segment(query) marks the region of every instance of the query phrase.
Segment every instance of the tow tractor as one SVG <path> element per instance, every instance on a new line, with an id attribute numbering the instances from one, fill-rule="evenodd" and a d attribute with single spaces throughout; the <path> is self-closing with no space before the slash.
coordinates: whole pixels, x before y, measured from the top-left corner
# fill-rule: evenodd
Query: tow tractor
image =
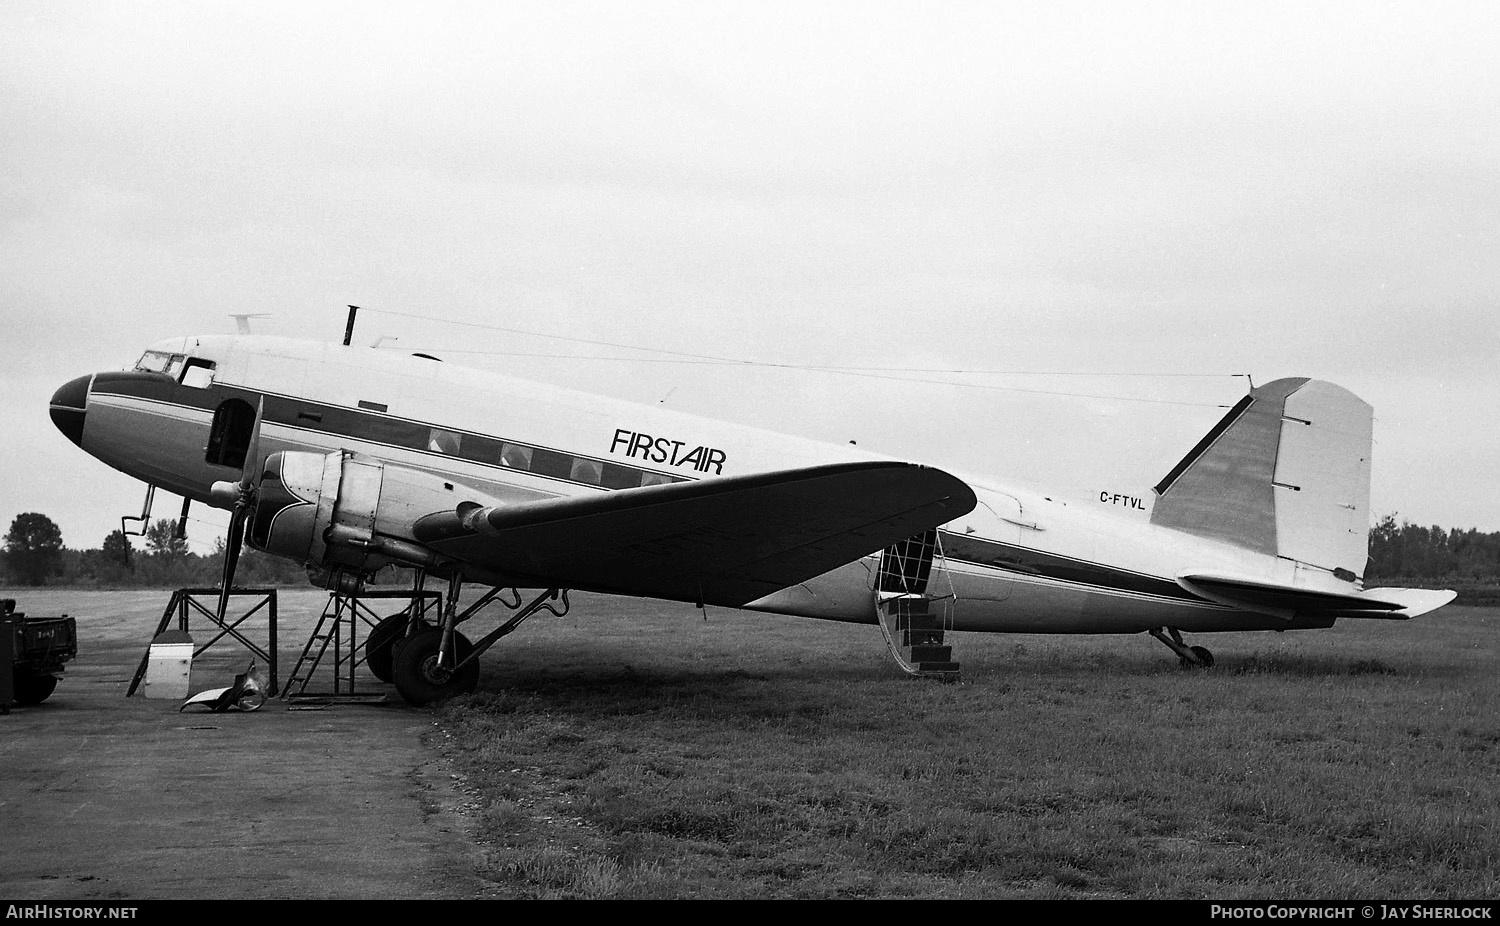
<path id="1" fill-rule="evenodd" d="M 0 599 L 0 711 L 8 712 L 11 704 L 30 705 L 41 703 L 51 695 L 63 674 L 65 662 L 77 656 L 76 620 L 68 616 L 27 619 L 25 614 L 15 612 L 15 599 Z"/>

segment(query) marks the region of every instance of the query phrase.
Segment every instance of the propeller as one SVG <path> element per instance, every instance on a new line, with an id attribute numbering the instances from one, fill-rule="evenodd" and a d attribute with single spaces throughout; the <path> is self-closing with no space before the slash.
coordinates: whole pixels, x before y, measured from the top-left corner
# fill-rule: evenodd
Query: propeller
<path id="1" fill-rule="evenodd" d="M 245 533 L 245 527 L 255 502 L 255 476 L 261 465 L 259 448 L 264 409 L 264 397 L 259 401 L 242 469 L 242 475 L 239 483 L 217 482 L 212 488 L 212 494 L 219 500 L 233 499 L 232 513 L 225 546 L 224 568 L 217 611 L 217 620 L 221 625 L 227 612 L 229 598 Z"/>

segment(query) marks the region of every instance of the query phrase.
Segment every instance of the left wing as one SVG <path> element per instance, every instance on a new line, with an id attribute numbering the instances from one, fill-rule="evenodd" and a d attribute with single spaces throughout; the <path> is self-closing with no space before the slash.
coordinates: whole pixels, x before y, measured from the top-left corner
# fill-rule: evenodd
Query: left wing
<path id="1" fill-rule="evenodd" d="M 972 489 L 944 471 L 908 463 L 877 461 L 822 466 L 630 489 L 523 504 L 482 507 L 473 503 L 420 518 L 413 527 L 417 539 L 435 550 L 484 569 L 521 578 L 534 587 L 560 587 L 737 606 L 804 581 L 969 512 L 977 503 Z"/>

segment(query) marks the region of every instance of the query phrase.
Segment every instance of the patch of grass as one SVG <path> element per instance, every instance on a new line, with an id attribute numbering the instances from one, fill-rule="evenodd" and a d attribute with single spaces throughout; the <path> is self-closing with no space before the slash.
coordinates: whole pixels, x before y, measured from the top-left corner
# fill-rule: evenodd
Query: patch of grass
<path id="1" fill-rule="evenodd" d="M 1218 668 L 1184 673 L 1168 650 L 1146 637 L 954 636 L 965 681 L 947 685 L 907 679 L 890 665 L 876 628 L 716 611 L 580 596 L 573 617 L 536 623 L 490 652 L 479 692 L 436 709 L 459 770 L 485 805 L 478 834 L 489 853 L 487 876 L 516 897 L 1313 898 L 1491 896 L 1500 886 L 1500 704 L 1492 683 L 1499 658 L 1493 611 L 1454 608 L 1410 624 L 1367 623 L 1302 634 L 1199 635 L 1217 652 Z"/>

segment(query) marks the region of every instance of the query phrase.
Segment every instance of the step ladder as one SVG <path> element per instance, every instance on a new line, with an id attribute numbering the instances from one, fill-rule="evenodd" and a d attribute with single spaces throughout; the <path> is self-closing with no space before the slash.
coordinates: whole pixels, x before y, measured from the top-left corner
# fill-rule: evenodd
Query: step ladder
<path id="1" fill-rule="evenodd" d="M 382 618 L 364 601 L 395 599 L 417 608 L 421 616 L 441 607 L 441 596 L 435 592 L 385 591 L 367 590 L 359 593 L 330 592 L 329 599 L 288 680 L 282 699 L 384 700 L 385 694 L 358 695 L 355 689 L 355 670 L 367 660 L 363 643 L 368 641 L 368 634 Z M 306 689 L 331 649 L 333 685 L 332 692 L 308 693 Z M 363 626 L 365 641 L 359 640 Z"/>
<path id="2" fill-rule="evenodd" d="M 952 645 L 946 642 L 946 635 L 952 628 L 955 597 L 949 578 L 947 594 L 936 594 L 930 585 L 933 563 L 943 558 L 938 532 L 934 528 L 893 545 L 882 553 L 875 592 L 875 605 L 878 621 L 893 657 L 902 670 L 913 676 L 955 681 L 960 677 L 959 663 L 952 659 Z M 938 571 L 946 578 L 949 572 L 944 568 Z"/>

